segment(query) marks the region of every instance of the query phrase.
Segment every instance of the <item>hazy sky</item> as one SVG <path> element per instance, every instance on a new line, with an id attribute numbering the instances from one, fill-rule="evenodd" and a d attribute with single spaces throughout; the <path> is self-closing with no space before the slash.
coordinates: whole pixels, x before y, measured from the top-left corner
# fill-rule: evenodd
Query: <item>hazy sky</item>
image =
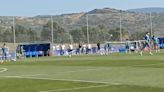
<path id="1" fill-rule="evenodd" d="M 123 10 L 136 8 L 151 7 L 164 7 L 164 0 L 0 0 L 0 16 L 27 16 L 44 15 L 53 15 L 65 13 L 74 13 L 79 12 L 88 11 L 92 10 L 96 8 L 100 8 L 109 7 L 119 9 L 123 9 Z"/>

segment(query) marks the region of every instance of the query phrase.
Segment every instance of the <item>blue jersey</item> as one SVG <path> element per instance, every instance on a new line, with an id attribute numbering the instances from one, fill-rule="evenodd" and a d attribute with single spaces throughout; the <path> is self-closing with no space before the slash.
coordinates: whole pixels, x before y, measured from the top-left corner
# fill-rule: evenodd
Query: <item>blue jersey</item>
<path id="1" fill-rule="evenodd" d="M 144 39 L 149 42 L 150 42 L 150 38 L 149 35 L 145 35 Z"/>
<path id="2" fill-rule="evenodd" d="M 8 51 L 9 50 L 5 47 L 2 48 L 2 53 L 6 54 Z"/>

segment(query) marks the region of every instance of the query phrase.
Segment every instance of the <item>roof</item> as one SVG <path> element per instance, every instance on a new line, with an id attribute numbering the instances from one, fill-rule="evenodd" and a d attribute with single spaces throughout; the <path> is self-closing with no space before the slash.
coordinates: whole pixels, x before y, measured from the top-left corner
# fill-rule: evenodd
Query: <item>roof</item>
<path id="1" fill-rule="evenodd" d="M 39 42 L 27 43 L 20 43 L 17 45 L 26 45 L 39 44 L 51 44 L 51 42 L 46 42 L 42 41 L 44 42 Z"/>

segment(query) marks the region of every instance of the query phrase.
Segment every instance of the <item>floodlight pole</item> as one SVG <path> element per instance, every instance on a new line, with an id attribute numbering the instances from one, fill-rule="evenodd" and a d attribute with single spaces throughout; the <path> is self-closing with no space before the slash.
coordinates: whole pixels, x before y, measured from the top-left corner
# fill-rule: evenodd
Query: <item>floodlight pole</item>
<path id="1" fill-rule="evenodd" d="M 15 17 L 13 15 L 13 28 L 12 26 L 13 34 L 13 39 L 15 51 L 15 61 L 17 59 L 16 54 L 16 38 L 15 25 Z"/>
<path id="2" fill-rule="evenodd" d="M 16 39 L 15 34 L 16 36 L 15 31 L 15 17 L 13 15 L 13 39 L 14 45 L 15 47 L 16 40 L 15 37 Z"/>
<path id="3" fill-rule="evenodd" d="M 122 43 L 122 21 L 121 10 L 120 13 L 120 40 Z"/>
<path id="4" fill-rule="evenodd" d="M 54 42 L 54 40 L 53 37 L 54 39 L 53 34 L 53 16 L 51 16 L 51 42 L 53 45 Z"/>
<path id="5" fill-rule="evenodd" d="M 130 35 L 129 29 L 127 29 L 128 33 L 128 41 L 130 39 L 129 35 Z M 127 17 L 127 25 L 129 21 Z M 128 16 L 128 13 L 126 13 L 127 15 L 125 16 Z"/>
<path id="6" fill-rule="evenodd" d="M 152 18 L 152 14 L 151 11 L 149 17 L 150 15 L 150 25 L 151 37 L 154 35 L 153 32 L 153 27 Z"/>
<path id="7" fill-rule="evenodd" d="M 89 44 L 90 43 L 89 40 L 89 34 L 88 21 L 88 14 L 86 14 L 87 27 L 87 43 Z"/>
<path id="8" fill-rule="evenodd" d="M 52 35 L 51 40 L 51 46 L 52 54 L 53 56 L 53 51 L 54 39 L 54 35 L 53 28 L 54 30 L 53 25 L 53 16 L 51 16 L 51 37 Z"/>

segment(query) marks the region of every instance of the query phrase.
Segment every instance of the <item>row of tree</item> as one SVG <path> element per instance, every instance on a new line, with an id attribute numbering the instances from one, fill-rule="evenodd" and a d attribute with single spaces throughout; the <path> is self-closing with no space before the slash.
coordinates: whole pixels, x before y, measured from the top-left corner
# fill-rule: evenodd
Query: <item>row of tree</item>
<path id="1" fill-rule="evenodd" d="M 32 42 L 38 40 L 39 38 L 36 31 L 32 30 L 32 28 L 26 28 L 20 25 L 16 25 L 15 28 L 15 36 L 16 42 L 22 43 L 23 42 Z M 0 32 L 0 42 L 14 42 L 14 36 L 13 27 L 6 29 Z"/>
<path id="2" fill-rule="evenodd" d="M 51 36 L 51 22 L 49 22 L 45 25 L 43 25 L 41 32 L 36 31 L 38 30 L 34 30 L 31 28 L 27 28 L 21 25 L 17 24 L 16 24 L 15 28 L 16 40 L 17 43 L 28 42 L 45 41 L 51 41 L 52 37 Z M 63 27 L 56 22 L 53 23 L 54 43 L 77 43 L 82 42 L 87 43 L 87 27 L 85 26 L 81 27 L 71 30 L 64 29 Z M 120 39 L 120 28 L 108 29 L 103 25 L 96 25 L 98 26 L 89 27 L 88 29 L 89 35 L 89 39 L 90 43 L 93 43 L 102 42 L 102 43 L 106 41 L 119 41 Z M 122 28 L 122 36 L 123 40 L 128 39 L 134 40 L 138 39 L 142 39 L 143 37 L 144 32 L 138 32 L 132 33 L 127 31 L 126 29 Z M 2 32 L 1 30 L 0 35 L 0 41 L 3 42 L 13 42 L 13 34 L 14 34 L 12 30 L 13 28 L 6 30 Z"/>

